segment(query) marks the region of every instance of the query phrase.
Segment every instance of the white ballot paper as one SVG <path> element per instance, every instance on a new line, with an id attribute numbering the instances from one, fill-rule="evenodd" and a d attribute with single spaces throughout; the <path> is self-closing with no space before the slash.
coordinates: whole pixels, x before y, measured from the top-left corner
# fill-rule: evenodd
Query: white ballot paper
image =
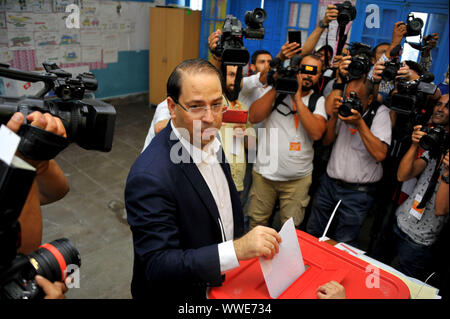
<path id="1" fill-rule="evenodd" d="M 273 259 L 267 259 L 263 257 L 259 257 L 259 261 L 270 296 L 275 299 L 279 296 L 305 271 L 305 267 L 302 256 L 295 228 L 293 218 L 286 221 L 279 233 L 279 234 L 283 240 L 279 246 L 279 253 L 275 255 Z"/>

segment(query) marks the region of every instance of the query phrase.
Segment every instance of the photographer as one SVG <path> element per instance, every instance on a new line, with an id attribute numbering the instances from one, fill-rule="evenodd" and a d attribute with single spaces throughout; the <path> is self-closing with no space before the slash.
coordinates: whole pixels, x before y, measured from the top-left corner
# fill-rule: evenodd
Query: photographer
<path id="1" fill-rule="evenodd" d="M 28 254 L 36 250 L 40 246 L 42 238 L 42 216 L 40 206 L 54 202 L 64 197 L 69 190 L 69 185 L 67 179 L 58 164 L 53 160 L 36 161 L 28 159 L 17 153 L 17 155 L 36 168 L 36 176 L 21 213 L 19 219 L 21 227 L 21 245 L 18 252 L 24 254 Z M 55 134 L 66 137 L 66 131 L 60 119 L 47 113 L 43 114 L 37 111 L 27 115 L 27 121 L 32 125 Z M 65 298 L 64 293 L 68 291 L 64 283 L 58 282 L 53 283 L 43 277 L 38 275 L 35 279 L 38 285 L 43 289 L 47 299 L 56 299 Z M 17 133 L 20 127 L 24 122 L 24 117 L 22 113 L 16 112 L 7 124 L 8 128 Z"/>
<path id="2" fill-rule="evenodd" d="M 398 254 L 399 270 L 409 276 L 423 280 L 427 277 L 432 254 L 431 247 L 435 242 L 448 219 L 449 207 L 449 188 L 448 184 L 449 176 L 449 158 L 448 145 L 449 115 L 448 104 L 449 98 L 448 94 L 442 96 L 435 106 L 431 120 L 433 128 L 439 126 L 444 127 L 447 140 L 436 144 L 429 151 L 425 151 L 420 158 L 416 158 L 419 147 L 426 141 L 421 141 L 427 134 L 420 125 L 415 126 L 411 138 L 412 142 L 411 146 L 402 159 L 398 168 L 397 177 L 399 181 L 405 181 L 418 176 L 418 181 L 409 197 L 396 211 L 396 221 L 393 228 L 396 249 Z M 422 203 L 424 199 L 426 203 Z"/>
<path id="3" fill-rule="evenodd" d="M 338 201 L 342 199 L 336 215 L 336 229 L 333 239 L 339 242 L 345 242 L 356 246 L 360 228 L 369 209 L 373 203 L 377 183 L 383 175 L 383 169 L 381 163 L 386 156 L 387 150 L 391 140 L 391 125 L 388 108 L 374 102 L 373 85 L 364 74 L 361 78 L 352 80 L 345 85 L 336 86 L 327 99 L 333 98 L 333 106 L 323 141 L 324 145 L 334 144 L 326 173 L 321 177 L 318 189 L 313 200 L 311 215 L 306 228 L 307 232 L 318 237 L 322 235 L 333 210 Z M 347 73 L 347 59 L 343 59 L 339 67 L 339 82 Z M 346 99 L 343 105 L 341 96 L 344 92 Z"/>
<path id="4" fill-rule="evenodd" d="M 299 69 L 308 68 L 317 70 L 315 75 L 298 72 L 296 76 L 298 87 L 295 95 L 284 95 L 283 101 L 277 96 L 277 92 L 273 87 L 263 96 L 251 105 L 249 113 L 250 122 L 255 123 L 265 121 L 265 132 L 259 137 L 257 157 L 253 173 L 252 197 L 249 209 L 250 228 L 260 225 L 267 225 L 276 201 L 280 199 L 280 217 L 282 225 L 289 217 L 294 217 L 294 224 L 298 227 L 303 220 L 305 208 L 309 201 L 308 191 L 311 184 L 313 166 L 312 162 L 314 154 L 313 141 L 321 138 L 325 130 L 326 124 L 326 116 L 323 97 L 317 98 L 313 113 L 308 107 L 309 101 L 313 95 L 313 86 L 317 84 L 322 66 L 320 58 L 313 55 L 306 55 L 300 62 Z M 276 145 L 272 145 L 271 135 L 275 129 L 277 133 Z M 279 151 L 273 154 L 275 147 L 277 145 Z M 267 163 L 267 154 L 271 155 Z"/>

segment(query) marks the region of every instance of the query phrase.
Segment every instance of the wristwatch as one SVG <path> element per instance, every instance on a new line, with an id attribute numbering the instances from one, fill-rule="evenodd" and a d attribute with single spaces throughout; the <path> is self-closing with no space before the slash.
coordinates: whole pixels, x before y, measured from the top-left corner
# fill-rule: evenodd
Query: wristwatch
<path id="1" fill-rule="evenodd" d="M 442 175 L 441 178 L 441 180 L 447 184 L 449 184 L 449 176 L 447 175 L 448 176 Z"/>
<path id="2" fill-rule="evenodd" d="M 321 19 L 319 22 L 319 27 L 323 29 L 328 28 L 328 24 L 325 24 Z"/>

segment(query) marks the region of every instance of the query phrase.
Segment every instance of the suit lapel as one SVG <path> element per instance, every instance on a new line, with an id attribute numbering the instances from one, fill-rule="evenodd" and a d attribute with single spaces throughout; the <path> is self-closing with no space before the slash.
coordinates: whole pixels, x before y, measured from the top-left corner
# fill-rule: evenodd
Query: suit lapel
<path id="1" fill-rule="evenodd" d="M 195 190 L 197 192 L 198 196 L 205 205 L 214 221 L 217 225 L 221 233 L 220 226 L 218 221 L 219 217 L 218 209 L 213 196 L 207 184 L 193 160 L 189 155 L 188 162 L 183 162 L 183 161 L 178 164 L 182 171 L 190 182 L 192 186 Z M 177 139 L 175 140 L 170 138 L 173 131 L 170 122 L 167 126 L 171 132 L 168 132 L 168 141 L 170 148 L 179 142 L 182 143 Z M 184 148 L 183 152 L 187 152 Z"/>

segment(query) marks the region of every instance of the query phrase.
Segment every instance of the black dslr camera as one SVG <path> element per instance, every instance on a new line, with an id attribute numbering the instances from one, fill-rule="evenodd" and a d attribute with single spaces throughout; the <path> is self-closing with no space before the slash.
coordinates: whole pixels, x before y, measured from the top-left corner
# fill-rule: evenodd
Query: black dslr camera
<path id="1" fill-rule="evenodd" d="M 419 18 L 415 18 L 413 13 L 410 13 L 407 18 L 406 27 L 407 28 L 407 32 L 405 35 L 405 37 L 417 36 L 421 34 L 421 31 L 424 25 L 423 19 Z"/>
<path id="2" fill-rule="evenodd" d="M 0 97 L 0 124 L 6 124 L 15 112 L 22 112 L 25 117 L 36 110 L 42 113 L 48 113 L 60 118 L 67 132 L 67 138 L 61 143 L 75 142 L 81 147 L 88 150 L 97 150 L 107 152 L 111 150 L 115 123 L 116 112 L 113 106 L 96 99 L 83 99 L 87 89 L 93 91 L 97 89 L 97 81 L 92 73 L 83 73 L 75 78 L 69 73 L 61 69 L 55 64 L 43 63 L 46 73 L 27 72 L 11 68 L 6 64 L 0 64 L 0 76 L 13 79 L 32 82 L 44 82 L 45 86 L 36 96 L 28 97 Z M 34 156 L 25 149 L 27 144 L 37 144 L 36 140 L 28 140 L 34 135 L 45 135 L 39 128 L 23 125 L 19 134 L 22 138 L 19 150 L 27 157 L 34 159 L 51 159 L 55 154 L 48 155 L 42 154 Z M 56 97 L 44 97 L 51 90 L 55 92 Z M 47 134 L 50 139 L 54 138 L 56 142 L 62 142 L 60 140 Z M 33 132 L 26 136 L 29 131 Z M 53 139 L 49 144 L 54 143 Z"/>
<path id="3" fill-rule="evenodd" d="M 351 21 L 353 21 L 356 17 L 356 9 L 352 4 L 350 1 L 345 1 L 342 3 L 338 3 L 334 5 L 337 7 L 338 13 L 337 21 L 339 25 L 346 25 Z"/>
<path id="4" fill-rule="evenodd" d="M 348 67 L 349 77 L 348 81 L 355 79 L 359 79 L 368 74 L 372 65 L 371 56 L 372 56 L 371 51 L 371 47 L 363 43 L 359 43 L 355 42 L 356 43 L 352 43 L 350 48 L 351 62 Z"/>
<path id="5" fill-rule="evenodd" d="M 362 103 L 362 102 L 357 96 L 355 92 L 350 92 L 349 98 L 344 98 L 342 102 L 342 105 L 339 107 L 338 112 L 342 117 L 346 117 L 351 116 L 353 115 L 352 110 L 353 109 L 357 111 L 362 115 L 363 108 Z"/>
<path id="6" fill-rule="evenodd" d="M 226 16 L 222 30 L 222 33 L 215 49 L 212 53 L 222 58 L 222 63 L 225 65 L 232 65 L 245 66 L 249 61 L 249 53 L 243 44 L 243 37 L 250 39 L 264 39 L 265 31 L 263 24 L 266 18 L 266 10 L 259 8 L 257 8 L 252 11 L 247 11 L 244 19 L 246 26 L 245 28 L 242 27 L 242 23 L 235 17 L 231 15 Z"/>
<path id="7" fill-rule="evenodd" d="M 381 75 L 382 79 L 383 80 L 387 82 L 389 81 L 393 81 L 397 75 L 398 70 L 402 67 L 402 65 L 400 61 L 400 56 L 401 46 L 399 45 L 392 49 L 390 53 L 391 59 L 391 60 L 385 62 L 384 64 L 385 68 L 382 73 Z"/>
<path id="8" fill-rule="evenodd" d="M 66 278 L 81 266 L 81 259 L 78 251 L 69 240 L 63 238 L 42 245 L 35 251 L 28 255 L 17 254 L 17 250 L 21 245 L 21 229 L 19 219 L 35 176 L 35 170 L 23 160 L 15 156 L 9 164 L 0 159 L 0 299 L 40 299 L 44 298 L 44 293 L 33 278 L 38 274 L 52 282 L 59 281 L 64 283 Z"/>
<path id="9" fill-rule="evenodd" d="M 298 91 L 298 86 L 297 75 L 299 71 L 299 63 L 301 60 L 301 56 L 295 56 L 290 59 L 290 64 L 286 67 L 283 66 L 283 62 L 278 58 L 273 59 L 270 63 L 270 69 L 267 74 L 267 78 L 268 84 L 274 86 L 277 92 L 283 94 L 294 94 Z M 278 78 L 275 80 L 274 76 L 275 72 L 277 74 Z M 312 69 L 310 72 L 314 72 Z"/>
<path id="10" fill-rule="evenodd" d="M 430 152 L 442 154 L 448 149 L 450 140 L 449 135 L 445 127 L 439 125 L 435 127 L 426 127 L 421 129 L 421 131 L 428 133 L 419 140 L 419 146 L 425 150 Z"/>

